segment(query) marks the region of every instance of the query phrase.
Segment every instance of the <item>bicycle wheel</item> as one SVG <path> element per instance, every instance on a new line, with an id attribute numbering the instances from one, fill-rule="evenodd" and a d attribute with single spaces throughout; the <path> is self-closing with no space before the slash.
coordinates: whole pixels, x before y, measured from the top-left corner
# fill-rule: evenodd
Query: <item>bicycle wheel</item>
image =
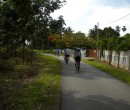
<path id="1" fill-rule="evenodd" d="M 76 71 L 79 72 L 80 68 L 80 62 L 78 60 L 76 63 Z"/>
<path id="2" fill-rule="evenodd" d="M 68 57 L 66 57 L 65 60 L 66 64 L 68 64 Z"/>
<path id="3" fill-rule="evenodd" d="M 66 59 L 66 64 L 68 64 L 68 59 Z"/>

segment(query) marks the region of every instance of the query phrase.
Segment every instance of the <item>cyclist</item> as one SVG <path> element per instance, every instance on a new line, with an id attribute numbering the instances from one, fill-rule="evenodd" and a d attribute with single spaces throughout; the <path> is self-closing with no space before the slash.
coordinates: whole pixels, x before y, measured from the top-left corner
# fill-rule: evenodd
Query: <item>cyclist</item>
<path id="1" fill-rule="evenodd" d="M 69 47 L 66 47 L 64 55 L 65 60 L 70 57 L 70 51 Z"/>
<path id="2" fill-rule="evenodd" d="M 60 50 L 58 49 L 56 50 L 57 56 L 59 56 Z"/>
<path id="3" fill-rule="evenodd" d="M 78 60 L 80 65 L 81 57 L 81 53 L 80 48 L 77 48 L 74 53 L 75 65 L 75 67 Z"/>

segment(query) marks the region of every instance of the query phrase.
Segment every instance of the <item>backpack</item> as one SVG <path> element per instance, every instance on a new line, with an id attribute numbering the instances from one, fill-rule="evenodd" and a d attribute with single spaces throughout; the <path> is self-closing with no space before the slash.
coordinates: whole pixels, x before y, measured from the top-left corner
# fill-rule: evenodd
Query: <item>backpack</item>
<path id="1" fill-rule="evenodd" d="M 81 55 L 80 51 L 76 51 L 75 53 L 75 57 L 81 57 Z"/>

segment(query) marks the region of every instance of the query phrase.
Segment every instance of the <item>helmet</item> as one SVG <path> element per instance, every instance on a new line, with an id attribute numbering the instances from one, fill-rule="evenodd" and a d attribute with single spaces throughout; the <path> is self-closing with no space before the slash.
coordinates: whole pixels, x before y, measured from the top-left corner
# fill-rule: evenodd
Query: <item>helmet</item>
<path id="1" fill-rule="evenodd" d="M 69 46 L 66 46 L 66 48 L 69 48 Z"/>
<path id="2" fill-rule="evenodd" d="M 80 51 L 80 48 L 76 48 L 76 51 Z"/>

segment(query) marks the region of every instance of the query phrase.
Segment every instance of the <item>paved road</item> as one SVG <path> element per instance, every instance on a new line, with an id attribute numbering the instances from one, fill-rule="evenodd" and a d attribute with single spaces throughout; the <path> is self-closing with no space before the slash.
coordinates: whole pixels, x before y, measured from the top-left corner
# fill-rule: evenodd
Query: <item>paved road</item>
<path id="1" fill-rule="evenodd" d="M 130 110 L 130 86 L 116 79 L 97 69 L 84 63 L 81 63 L 81 68 L 80 72 L 76 72 L 74 65 L 74 61 L 71 59 L 68 65 L 65 64 L 63 60 L 63 57 L 59 57 L 61 61 L 63 66 L 62 69 L 62 93 L 61 106 L 61 110 Z"/>

